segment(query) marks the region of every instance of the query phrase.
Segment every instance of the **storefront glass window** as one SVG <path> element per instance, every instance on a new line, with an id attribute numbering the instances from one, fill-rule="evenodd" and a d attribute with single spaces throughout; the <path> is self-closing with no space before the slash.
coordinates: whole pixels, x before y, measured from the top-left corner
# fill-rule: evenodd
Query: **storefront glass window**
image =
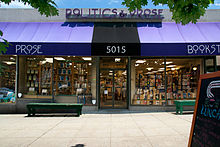
<path id="1" fill-rule="evenodd" d="M 135 72 L 131 72 L 131 76 L 135 76 L 135 92 L 133 92 L 134 96 L 133 97 L 132 104 L 145 105 L 161 105 L 165 103 L 165 85 L 164 68 L 163 59 L 138 59 L 132 62 L 135 67 Z"/>
<path id="2" fill-rule="evenodd" d="M 196 98 L 198 82 L 200 74 L 203 73 L 202 64 L 202 59 L 168 59 L 166 60 L 167 66 L 166 64 L 167 82 L 167 104 L 170 105 L 174 104 L 173 100 L 182 99 L 180 100 L 184 100 L 195 99 Z"/>
<path id="3" fill-rule="evenodd" d="M 14 56 L 1 56 L 0 59 L 0 103 L 5 103 L 3 104 L 11 103 L 15 103 L 15 87 L 16 69 L 16 57 Z"/>
<path id="4" fill-rule="evenodd" d="M 132 104 L 137 105 L 163 105 L 166 103 L 169 105 L 173 105 L 175 100 L 180 99 L 184 100 L 185 99 L 195 99 L 197 90 L 198 82 L 199 77 L 200 73 L 203 73 L 202 64 L 203 64 L 202 59 L 166 59 L 166 63 L 164 59 L 137 59 L 132 61 L 132 66 L 135 67 L 131 74 L 131 79 L 136 79 L 135 80 L 135 84 L 133 80 L 131 80 L 131 84 L 135 85 L 135 90 L 132 90 Z M 166 74 L 164 73 L 166 68 Z M 166 81 L 165 79 L 166 76 Z"/>
<path id="5" fill-rule="evenodd" d="M 52 57 L 38 56 L 19 56 L 19 81 L 18 92 L 22 94 L 22 98 L 52 98 L 52 71 L 53 59 Z"/>
<path id="6" fill-rule="evenodd" d="M 205 67 L 206 65 L 205 70 L 206 73 L 215 72 L 217 69 L 217 65 L 215 65 L 216 63 L 215 64 L 216 60 L 216 57 L 205 57 Z"/>
<path id="7" fill-rule="evenodd" d="M 93 101 L 92 93 L 95 94 L 95 90 L 91 91 L 92 87 L 96 88 L 96 85 L 93 83 L 96 83 L 96 70 L 91 57 L 86 57 L 64 56 L 55 57 L 47 56 L 19 56 L 19 93 L 22 93 L 22 98 L 48 98 L 52 99 L 53 95 L 56 102 L 79 103 L 88 104 L 92 104 L 96 102 Z"/>
<path id="8" fill-rule="evenodd" d="M 63 102 L 62 98 L 66 96 L 66 98 L 65 102 L 69 102 L 80 103 L 87 105 L 91 105 L 96 103 L 95 95 L 96 81 L 96 71 L 95 67 L 96 67 L 92 58 L 90 57 L 81 57 L 69 56 L 65 57 L 64 56 L 60 57 L 54 57 L 54 81 L 55 97 L 56 101 L 60 101 Z M 94 88 L 93 90 L 92 92 L 92 88 Z"/>

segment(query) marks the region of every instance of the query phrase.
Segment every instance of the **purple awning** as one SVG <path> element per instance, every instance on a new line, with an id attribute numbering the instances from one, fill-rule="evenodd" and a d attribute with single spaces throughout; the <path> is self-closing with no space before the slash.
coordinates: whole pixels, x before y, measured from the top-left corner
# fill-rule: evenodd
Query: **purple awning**
<path id="1" fill-rule="evenodd" d="M 3 38 L 7 39 L 11 44 L 6 53 L 6 54 L 29 55 L 78 55 L 80 56 L 91 55 L 91 45 L 93 33 L 94 25 L 93 23 L 85 23 L 63 22 L 0 22 L 0 29 L 3 33 Z"/>
<path id="2" fill-rule="evenodd" d="M 141 45 L 141 55 L 144 56 L 180 56 L 211 55 L 220 55 L 220 36 L 219 38 L 220 30 L 220 22 L 199 22 L 195 24 L 191 24 L 183 25 L 170 22 L 166 22 L 162 23 L 138 23 L 137 28 Z"/>
<path id="3" fill-rule="evenodd" d="M 220 55 L 220 22 L 199 22 L 196 24 L 188 24 L 184 26 L 172 22 L 154 23 L 94 23 L 57 22 L 0 22 L 0 28 L 3 32 L 3 38 L 7 39 L 11 44 L 6 53 L 9 55 L 65 55 L 88 56 L 94 55 L 101 56 L 105 55 L 109 56 L 175 56 Z M 126 52 L 115 52 L 116 47 L 120 50 L 122 47 Z M 134 54 L 133 50 L 137 50 L 137 54 Z M 109 52 L 111 49 L 111 55 Z"/>
<path id="4" fill-rule="evenodd" d="M 93 31 L 93 23 L 78 23 L 58 22 L 1 22 L 0 25 L 0 30 L 2 30 L 4 34 L 2 37 L 6 39 L 10 42 L 45 42 L 62 43 L 67 42 L 67 43 L 71 42 L 72 43 L 91 43 L 92 39 Z"/>
<path id="5" fill-rule="evenodd" d="M 220 22 L 199 22 L 195 24 L 190 24 L 192 23 L 183 26 L 183 25 L 170 22 L 165 22 L 161 23 L 138 23 L 138 32 L 140 40 L 140 43 L 196 43 L 200 42 L 201 43 L 220 42 L 220 36 L 219 38 L 220 30 Z"/>

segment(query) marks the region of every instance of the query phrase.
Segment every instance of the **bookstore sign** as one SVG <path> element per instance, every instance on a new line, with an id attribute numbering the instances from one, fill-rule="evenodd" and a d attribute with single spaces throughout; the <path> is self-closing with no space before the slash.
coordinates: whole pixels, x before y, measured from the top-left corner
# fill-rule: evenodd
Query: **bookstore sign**
<path id="1" fill-rule="evenodd" d="M 99 18 L 104 19 L 118 18 L 129 19 L 133 18 L 134 19 L 163 19 L 162 13 L 163 15 L 163 9 L 137 9 L 131 12 L 126 9 L 108 8 L 90 8 L 86 9 L 80 8 L 74 8 L 72 9 L 66 9 L 66 18 L 69 19 L 74 19 L 78 18 L 80 19 L 87 18 L 91 18 L 95 19 Z"/>

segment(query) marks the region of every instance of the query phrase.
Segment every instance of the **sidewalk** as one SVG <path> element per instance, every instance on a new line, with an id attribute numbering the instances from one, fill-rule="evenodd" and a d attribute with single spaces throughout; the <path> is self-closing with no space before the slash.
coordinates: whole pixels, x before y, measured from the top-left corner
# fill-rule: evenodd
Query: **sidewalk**
<path id="1" fill-rule="evenodd" d="M 25 117 L 25 114 L 18 114 L 0 115 L 0 146 L 3 147 L 9 146 L 13 147 L 17 146 L 49 147 L 90 147 L 133 147 L 187 147 L 190 131 L 192 118 L 193 114 L 176 115 L 175 113 L 167 112 L 152 113 L 136 112 L 132 112 L 125 110 L 103 110 L 89 114 L 84 114 L 79 117 L 74 117 L 66 115 L 43 115 L 40 117 Z"/>

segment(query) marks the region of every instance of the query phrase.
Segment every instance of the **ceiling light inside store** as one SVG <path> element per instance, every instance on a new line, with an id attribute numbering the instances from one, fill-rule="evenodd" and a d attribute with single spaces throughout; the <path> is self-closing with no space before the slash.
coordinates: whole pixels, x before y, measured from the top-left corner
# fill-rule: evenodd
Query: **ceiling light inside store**
<path id="1" fill-rule="evenodd" d="M 177 70 L 177 68 L 171 68 L 171 70 Z"/>
<path id="2" fill-rule="evenodd" d="M 166 64 L 170 64 L 174 62 L 170 61 L 168 62 L 166 62 Z M 162 62 L 163 65 L 165 62 Z"/>
<path id="3" fill-rule="evenodd" d="M 10 60 L 14 60 L 15 62 L 15 58 L 11 57 L 10 56 Z"/>
<path id="4" fill-rule="evenodd" d="M 147 70 L 151 71 L 153 68 L 154 67 L 150 67 L 146 68 Z"/>
<path id="5" fill-rule="evenodd" d="M 93 59 L 90 57 L 82 57 L 83 60 L 87 61 L 91 61 Z"/>
<path id="6" fill-rule="evenodd" d="M 91 63 L 87 64 L 90 66 L 93 64 Z"/>
<path id="7" fill-rule="evenodd" d="M 135 66 L 139 66 L 139 64 L 135 64 Z"/>
<path id="8" fill-rule="evenodd" d="M 111 73 L 114 72 L 110 70 L 109 72 Z"/>
<path id="9" fill-rule="evenodd" d="M 55 60 L 64 61 L 65 59 L 61 57 L 54 57 Z"/>
<path id="10" fill-rule="evenodd" d="M 9 64 L 7 65 L 16 64 L 16 62 L 15 62 L 6 61 L 3 63 Z"/>
<path id="11" fill-rule="evenodd" d="M 161 72 L 159 71 L 164 71 L 164 68 L 158 68 L 160 69 L 157 71 Z"/>
<path id="12" fill-rule="evenodd" d="M 45 58 L 46 62 L 53 63 L 53 58 Z"/>
<path id="13" fill-rule="evenodd" d="M 197 69 L 197 67 L 193 67 L 193 70 L 196 71 Z"/>
<path id="14" fill-rule="evenodd" d="M 145 63 L 147 61 L 143 60 L 137 60 L 136 63 Z"/>
<path id="15" fill-rule="evenodd" d="M 115 58 L 115 62 L 120 62 L 121 58 Z"/>
<path id="16" fill-rule="evenodd" d="M 177 65 L 168 65 L 170 66 L 165 66 L 169 68 L 170 67 L 175 67 Z"/>
<path id="17" fill-rule="evenodd" d="M 146 74 L 154 74 L 154 72 L 149 72 Z"/>
<path id="18" fill-rule="evenodd" d="M 53 58 L 45 58 L 45 60 L 40 62 L 42 63 L 40 64 L 44 64 L 48 62 L 49 63 L 53 63 Z"/>

